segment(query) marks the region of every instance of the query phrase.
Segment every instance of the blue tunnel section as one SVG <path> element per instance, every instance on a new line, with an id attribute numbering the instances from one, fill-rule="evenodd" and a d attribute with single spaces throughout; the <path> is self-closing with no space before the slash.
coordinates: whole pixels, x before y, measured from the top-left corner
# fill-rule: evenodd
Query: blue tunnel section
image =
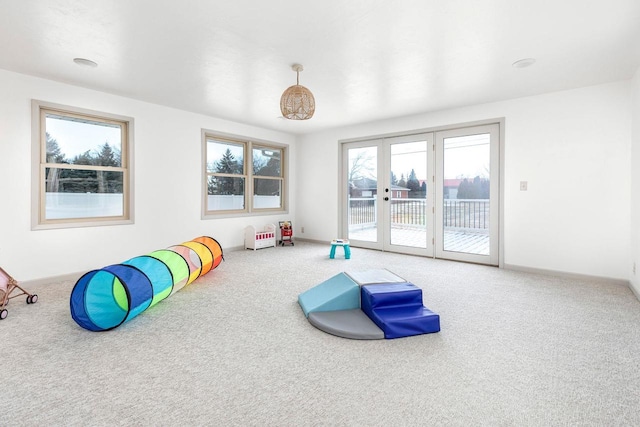
<path id="1" fill-rule="evenodd" d="M 153 305 L 169 296 L 172 290 L 174 281 L 171 271 L 163 262 L 156 258 L 146 255 L 133 258 L 122 263 L 124 265 L 129 265 L 137 268 L 146 275 L 152 284 L 153 296 L 151 305 Z"/>
<path id="2" fill-rule="evenodd" d="M 79 325 L 88 330 L 97 331 L 112 329 L 131 319 L 150 306 L 153 294 L 153 287 L 148 277 L 137 268 L 126 265 L 118 264 L 105 267 L 100 270 L 94 270 L 84 275 L 76 284 L 72 293 L 70 302 L 72 317 Z M 124 305 L 115 296 L 120 292 L 125 294 L 128 304 Z M 127 283 L 126 287 L 121 284 Z"/>

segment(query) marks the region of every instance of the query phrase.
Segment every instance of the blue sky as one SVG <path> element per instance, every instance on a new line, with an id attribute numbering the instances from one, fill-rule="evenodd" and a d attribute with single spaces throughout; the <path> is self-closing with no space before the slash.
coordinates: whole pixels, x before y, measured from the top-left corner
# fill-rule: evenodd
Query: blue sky
<path id="1" fill-rule="evenodd" d="M 114 149 L 121 151 L 121 128 L 113 125 L 104 124 L 99 122 L 80 121 L 76 121 L 54 117 L 46 117 L 46 129 L 50 136 L 56 140 L 61 150 L 65 155 L 68 160 L 72 159 L 77 155 L 81 154 L 87 151 L 99 151 L 100 147 L 106 142 Z"/>

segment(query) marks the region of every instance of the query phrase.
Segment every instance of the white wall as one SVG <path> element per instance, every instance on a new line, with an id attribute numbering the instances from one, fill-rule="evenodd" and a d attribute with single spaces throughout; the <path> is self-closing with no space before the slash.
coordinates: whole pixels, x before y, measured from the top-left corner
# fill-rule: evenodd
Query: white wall
<path id="1" fill-rule="evenodd" d="M 46 80 L 0 70 L 0 249 L 0 265 L 18 280 L 23 281 L 81 272 L 118 262 L 203 235 L 213 236 L 225 248 L 241 246 L 244 241 L 244 227 L 251 224 L 262 229 L 265 224 L 287 219 L 295 221 L 295 211 L 291 208 L 285 219 L 283 215 L 227 219 L 201 220 L 201 128 L 267 140 L 290 145 L 290 169 L 291 197 L 296 191 L 296 145 L 294 136 L 174 109 Z M 135 121 L 135 224 L 131 225 L 31 231 L 30 179 L 31 169 L 31 99 L 134 117 Z"/>
<path id="2" fill-rule="evenodd" d="M 629 280 L 631 262 L 637 261 L 640 275 L 640 170 L 630 167 L 640 161 L 640 76 L 628 81 L 370 123 L 299 137 L 200 115 L 55 82 L 0 70 L 0 242 L 0 265 L 21 281 L 43 278 L 94 269 L 204 234 L 217 238 L 225 249 L 242 245 L 245 225 L 260 227 L 284 219 L 282 215 L 201 221 L 200 132 L 203 128 L 290 144 L 291 208 L 287 218 L 296 224 L 296 236 L 325 241 L 338 236 L 339 140 L 438 127 L 493 118 L 505 117 L 504 262 L 509 265 Z M 135 118 L 135 225 L 31 231 L 30 181 L 31 157 L 31 99 L 130 116 Z M 529 184 L 528 192 L 519 192 L 518 182 L 525 179 Z M 631 281 L 639 289 L 637 275 Z M 299 234 L 303 225 L 306 234 Z"/>
<path id="3" fill-rule="evenodd" d="M 371 123 L 300 137 L 298 148 L 298 180 L 305 183 L 296 194 L 298 225 L 306 227 L 302 237 L 326 241 L 338 235 L 339 140 L 438 127 L 493 118 L 505 117 L 504 224 L 504 261 L 506 265 L 628 280 L 630 257 L 630 213 L 629 200 L 631 176 L 629 158 L 631 150 L 631 82 L 627 81 L 590 87 Z M 519 191 L 519 181 L 528 181 L 528 192 Z"/>
<path id="4" fill-rule="evenodd" d="M 636 72 L 635 76 L 632 82 L 633 99 L 632 116 L 632 144 L 630 160 L 631 174 L 631 234 L 631 263 L 636 262 L 636 274 L 631 273 L 630 282 L 635 291 L 636 295 L 640 296 L 640 166 L 640 67 Z"/>

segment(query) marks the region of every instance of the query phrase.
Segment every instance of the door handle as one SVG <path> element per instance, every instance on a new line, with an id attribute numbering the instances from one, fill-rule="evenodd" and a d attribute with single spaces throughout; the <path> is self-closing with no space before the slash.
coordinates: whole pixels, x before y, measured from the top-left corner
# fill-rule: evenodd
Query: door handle
<path id="1" fill-rule="evenodd" d="M 384 197 L 384 201 L 388 201 L 389 199 L 389 197 Z"/>

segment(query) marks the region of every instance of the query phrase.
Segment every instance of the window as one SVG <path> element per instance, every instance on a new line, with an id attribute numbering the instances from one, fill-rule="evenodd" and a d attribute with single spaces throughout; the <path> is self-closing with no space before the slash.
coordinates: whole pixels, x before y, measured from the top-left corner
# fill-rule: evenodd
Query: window
<path id="1" fill-rule="evenodd" d="M 56 228 L 131 223 L 131 187 L 130 182 L 131 170 L 130 159 L 132 119 L 123 117 L 81 110 L 34 101 L 34 209 L 33 228 Z"/>
<path id="2" fill-rule="evenodd" d="M 205 188 L 204 217 L 211 216 L 281 212 L 286 210 L 286 174 L 285 161 L 287 147 L 282 145 L 225 137 L 204 133 L 205 149 Z"/>
<path id="3" fill-rule="evenodd" d="M 282 175 L 282 149 L 278 149 L 266 146 L 254 146 L 252 150 L 252 157 L 254 182 L 253 191 L 253 209 L 278 209 L 282 208 L 282 191 L 284 179 Z"/>
<path id="4" fill-rule="evenodd" d="M 244 160 L 246 156 L 246 143 L 239 143 L 211 139 L 207 141 L 207 176 L 208 200 L 207 211 L 244 211 L 246 205 L 245 190 L 247 178 L 245 171 Z"/>

